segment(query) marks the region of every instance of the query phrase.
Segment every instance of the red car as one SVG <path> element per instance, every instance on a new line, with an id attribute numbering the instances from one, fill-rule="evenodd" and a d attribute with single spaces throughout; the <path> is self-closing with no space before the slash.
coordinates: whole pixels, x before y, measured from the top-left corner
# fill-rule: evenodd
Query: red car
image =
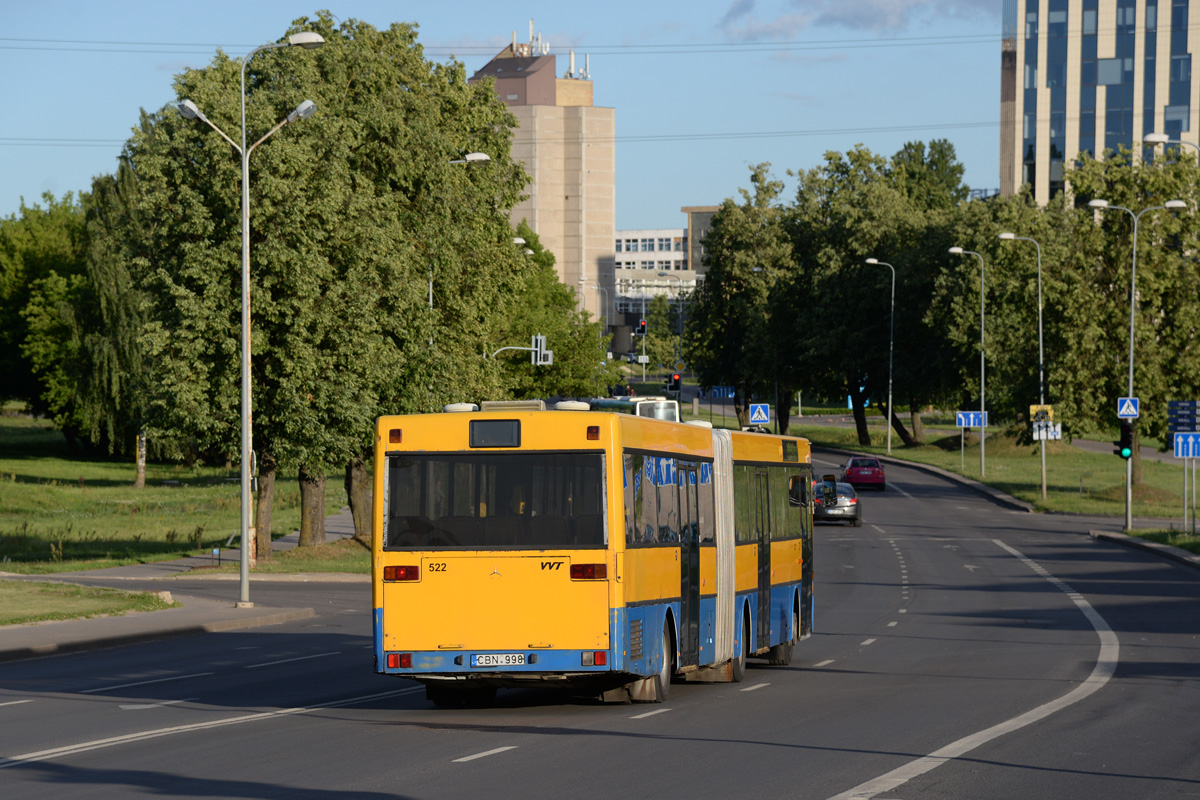
<path id="1" fill-rule="evenodd" d="M 886 488 L 885 472 L 882 463 L 875 457 L 852 457 L 843 469 L 842 481 L 850 484 L 856 488 L 868 486 L 875 487 L 882 491 Z"/>

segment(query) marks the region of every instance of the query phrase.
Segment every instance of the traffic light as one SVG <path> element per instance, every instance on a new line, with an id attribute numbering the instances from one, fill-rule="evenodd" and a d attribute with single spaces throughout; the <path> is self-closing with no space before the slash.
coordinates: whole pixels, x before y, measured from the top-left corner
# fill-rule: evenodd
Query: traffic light
<path id="1" fill-rule="evenodd" d="M 1133 424 L 1131 420 L 1122 420 L 1120 423 L 1120 440 L 1114 443 L 1115 446 L 1114 453 L 1127 460 L 1132 457 L 1133 447 Z"/>
<path id="2" fill-rule="evenodd" d="M 643 319 L 639 321 L 639 322 L 635 332 L 638 335 L 646 335 L 647 329 L 647 321 Z"/>
<path id="3" fill-rule="evenodd" d="M 678 373 L 674 373 L 669 380 L 668 387 L 670 391 L 677 392 L 681 392 L 681 375 Z"/>

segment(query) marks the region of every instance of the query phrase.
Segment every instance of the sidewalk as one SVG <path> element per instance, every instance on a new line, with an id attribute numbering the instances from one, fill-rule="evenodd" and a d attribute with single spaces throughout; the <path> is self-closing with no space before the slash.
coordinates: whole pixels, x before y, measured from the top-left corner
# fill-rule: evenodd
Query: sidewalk
<path id="1" fill-rule="evenodd" d="M 232 602 L 210 600 L 178 594 L 187 590 L 182 584 L 166 582 L 163 589 L 183 606 L 159 611 L 130 613 L 121 616 L 0 626 L 0 662 L 111 647 L 178 636 L 226 631 L 279 624 L 315 617 L 313 608 L 275 608 L 264 606 L 237 608 Z M 199 555 L 171 561 L 48 575 L 1 575 L 5 579 L 51 582 L 71 582 L 92 579 L 147 580 L 167 579 L 211 563 L 210 555 Z M 353 525 L 349 510 L 343 510 L 326 518 L 327 541 L 353 536 Z M 256 575 L 253 580 L 318 581 L 346 581 L 348 576 L 334 573 L 318 575 Z M 273 550 L 284 550 L 297 546 L 298 532 L 273 541 Z M 239 561 L 240 552 L 236 549 L 221 550 L 221 561 Z M 212 575 L 203 579 L 238 580 L 238 575 Z M 368 581 L 370 576 L 349 576 L 353 581 Z"/>

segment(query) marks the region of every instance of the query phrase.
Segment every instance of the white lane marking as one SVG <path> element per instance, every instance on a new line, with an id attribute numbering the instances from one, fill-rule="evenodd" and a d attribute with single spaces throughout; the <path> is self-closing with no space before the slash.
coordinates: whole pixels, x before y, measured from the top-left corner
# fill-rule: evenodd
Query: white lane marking
<path id="1" fill-rule="evenodd" d="M 906 614 L 908 609 L 902 608 L 898 610 L 899 615 L 900 614 Z"/>
<path id="2" fill-rule="evenodd" d="M 898 622 L 894 621 L 888 623 L 887 627 L 894 627 L 898 625 Z"/>
<path id="3" fill-rule="evenodd" d="M 164 701 L 156 703 L 138 704 L 120 704 L 119 708 L 123 710 L 143 710 L 163 707 L 195 700 L 197 698 L 186 698 L 177 700 Z"/>
<path id="4" fill-rule="evenodd" d="M 771 685 L 768 683 L 760 683 L 753 686 L 741 689 L 740 691 L 745 692 L 749 692 L 757 690 L 765 687 Z"/>
<path id="5" fill-rule="evenodd" d="M 641 719 L 653 716 L 659 714 L 672 710 L 668 708 L 663 708 L 633 716 L 632 715 L 631 719 Z"/>
<path id="6" fill-rule="evenodd" d="M 0 758 L 0 770 L 33 762 L 49 760 L 80 753 L 182 733 L 303 714 L 322 709 L 344 707 L 370 701 L 423 692 L 425 688 L 419 686 L 307 706 L 250 714 L 210 721 L 143 731 L 4 758 Z"/>
<path id="7" fill-rule="evenodd" d="M 999 737 L 1032 724 L 1085 699 L 1105 686 L 1115 672 L 1119 659 L 1119 641 L 1115 633 L 1083 596 L 1015 549 L 1000 540 L 992 540 L 996 545 L 1008 552 L 1065 593 L 1092 625 L 1100 641 L 1100 648 L 1093 671 L 1081 684 L 1063 696 L 1001 723 L 958 740 L 922 758 L 917 759 L 892 771 L 835 796 L 829 800 L 865 800 L 895 789 L 907 782 L 949 761 L 957 758 Z"/>
<path id="8" fill-rule="evenodd" d="M 885 534 L 885 530 L 877 525 L 872 524 L 871 527 L 875 529 L 878 533 Z"/>
<path id="9" fill-rule="evenodd" d="M 142 681 L 113 686 L 102 687 L 81 691 L 80 694 L 86 694 L 107 692 L 127 688 L 159 683 L 213 675 L 213 672 L 197 673 Z"/>
<path id="10" fill-rule="evenodd" d="M 517 746 L 504 746 L 480 753 L 458 759 L 454 759 L 451 763 L 458 763 L 471 761 L 477 759 L 486 757 L 514 749 L 517 749 Z"/>
<path id="11" fill-rule="evenodd" d="M 828 659 L 821 662 L 814 664 L 814 668 L 823 667 L 835 662 L 833 659 Z"/>
<path id="12" fill-rule="evenodd" d="M 251 665 L 246 665 L 244 669 L 253 669 L 300 661 L 307 660 L 340 654 L 340 651 L 330 652 L 310 655 Z"/>
<path id="13" fill-rule="evenodd" d="M 866 646 L 872 644 L 877 640 L 874 638 L 869 638 L 860 643 L 860 646 Z"/>
<path id="14" fill-rule="evenodd" d="M 981 567 L 975 565 L 963 564 L 964 568 L 965 568 L 973 573 L 973 572 Z"/>
<path id="15" fill-rule="evenodd" d="M 915 499 L 912 495 L 898 486 L 894 482 L 888 485 L 893 489 L 906 497 L 910 499 Z"/>
<path id="16" fill-rule="evenodd" d="M 0 707 L 4 706 L 8 706 L 29 703 L 34 701 L 31 699 L 23 699 L 25 700 L 20 700 L 4 702 L 0 702 Z"/>

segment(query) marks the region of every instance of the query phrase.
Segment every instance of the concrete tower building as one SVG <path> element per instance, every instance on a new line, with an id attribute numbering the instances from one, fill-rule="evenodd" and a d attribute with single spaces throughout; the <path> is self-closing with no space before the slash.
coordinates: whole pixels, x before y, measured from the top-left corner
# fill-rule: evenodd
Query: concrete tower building
<path id="1" fill-rule="evenodd" d="M 1029 183 L 1039 205 L 1064 189 L 1063 169 L 1085 151 L 1102 157 L 1105 151 L 1140 144 L 1147 133 L 1165 134 L 1171 139 L 1200 144 L 1200 107 L 1197 78 L 1193 76 L 1191 54 L 1200 48 L 1200 4 L 1186 0 L 1003 0 L 1001 131 L 1001 193 L 1009 195 Z"/>
<path id="2" fill-rule="evenodd" d="M 556 58 L 530 25 L 529 43 L 513 42 L 470 78 L 470 83 L 492 76 L 499 97 L 517 118 L 520 125 L 514 136 L 513 158 L 522 163 L 531 178 L 526 199 L 512 210 L 514 224 L 525 218 L 546 248 L 555 253 L 559 278 L 585 296 L 585 306 L 600 318 L 610 313 L 603 299 L 612 300 L 615 227 L 615 109 L 593 106 L 593 89 L 586 58 L 582 69 L 577 69 L 574 52 L 562 77 L 556 73 Z"/>

